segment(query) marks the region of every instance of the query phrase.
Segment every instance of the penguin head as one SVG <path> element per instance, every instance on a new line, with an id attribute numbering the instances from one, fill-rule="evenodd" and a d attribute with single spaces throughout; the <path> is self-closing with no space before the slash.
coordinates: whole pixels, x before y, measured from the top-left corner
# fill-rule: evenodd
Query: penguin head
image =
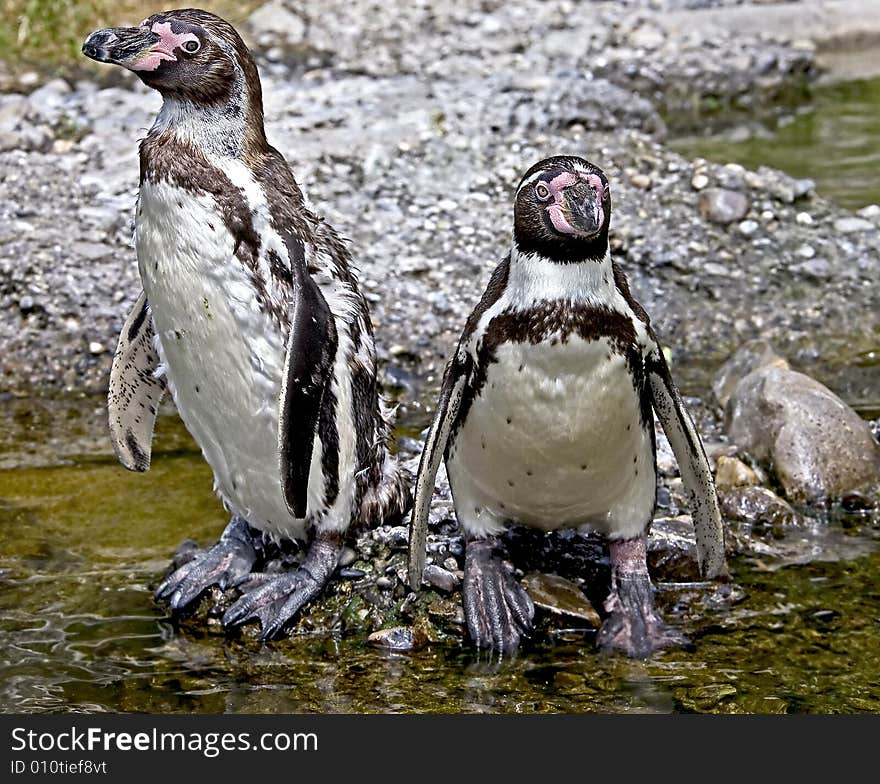
<path id="1" fill-rule="evenodd" d="M 607 177 L 601 169 L 584 159 L 573 156 L 554 156 L 538 162 L 527 171 L 521 180 L 516 193 L 514 207 L 514 241 L 519 252 L 537 254 L 552 261 L 571 263 L 591 260 L 600 261 L 606 256 L 611 209 L 611 197 Z"/>
<path id="2" fill-rule="evenodd" d="M 101 29 L 89 34 L 81 49 L 86 56 L 97 61 L 120 65 L 132 71 L 146 84 L 168 97 L 198 105 L 216 105 L 230 102 L 238 74 L 243 77 L 250 95 L 250 108 L 254 108 L 256 101 L 261 114 L 262 110 L 258 71 L 250 52 L 232 25 L 215 15 L 196 9 L 183 9 L 153 14 L 136 27 Z"/>

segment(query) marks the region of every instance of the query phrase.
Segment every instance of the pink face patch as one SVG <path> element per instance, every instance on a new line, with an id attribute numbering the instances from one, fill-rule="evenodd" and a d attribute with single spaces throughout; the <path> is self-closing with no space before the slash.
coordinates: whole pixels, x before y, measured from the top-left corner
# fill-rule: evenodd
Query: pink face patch
<path id="1" fill-rule="evenodd" d="M 128 68 L 134 71 L 155 71 L 163 61 L 176 61 L 178 57 L 174 56 L 174 51 L 190 40 L 200 43 L 198 37 L 192 33 L 173 33 L 170 21 L 152 24 L 151 30 L 160 36 L 159 41 L 154 44 L 143 57 L 127 64 Z"/>
<path id="2" fill-rule="evenodd" d="M 548 184 L 554 202 L 545 208 L 556 231 L 567 234 L 576 235 L 581 235 L 585 233 L 572 226 L 563 212 L 563 196 L 565 189 L 585 180 L 596 193 L 596 199 L 593 206 L 594 213 L 593 218 L 597 226 L 601 226 L 604 221 L 604 209 L 602 204 L 604 196 L 604 187 L 601 179 L 598 175 L 581 173 L 577 175 L 567 172 L 554 177 Z"/>

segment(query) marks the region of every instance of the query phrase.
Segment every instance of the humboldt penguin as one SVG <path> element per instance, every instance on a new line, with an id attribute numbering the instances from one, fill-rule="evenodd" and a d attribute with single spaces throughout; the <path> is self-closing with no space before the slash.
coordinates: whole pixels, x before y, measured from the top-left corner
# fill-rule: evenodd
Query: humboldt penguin
<path id="1" fill-rule="evenodd" d="M 161 94 L 164 104 L 140 147 L 140 183 L 135 222 L 135 242 L 142 289 L 123 327 L 112 367 L 108 400 L 111 437 L 121 463 L 135 472 L 149 469 L 153 425 L 164 390 L 169 389 L 182 419 L 214 471 L 215 489 L 233 517 L 217 543 L 167 576 L 154 595 L 177 612 L 191 605 L 209 586 L 236 587 L 241 595 L 222 617 L 227 628 L 258 619 L 264 640 L 280 634 L 301 608 L 320 594 L 335 570 L 347 530 L 356 522 L 368 525 L 405 515 L 409 505 L 408 479 L 390 454 L 390 414 L 377 388 L 375 348 L 367 304 L 359 288 L 348 247 L 330 225 L 309 207 L 284 157 L 268 143 L 264 129 L 261 85 L 255 61 L 235 29 L 219 17 L 197 9 L 155 13 L 136 27 L 97 30 L 81 47 L 92 60 L 124 66 Z M 271 541 L 296 540 L 306 552 L 299 568 L 273 575 L 258 572 Z"/>
<path id="2" fill-rule="evenodd" d="M 656 412 L 674 450 L 690 500 L 701 572 L 711 578 L 726 572 L 721 523 L 711 472 L 699 437 L 678 392 L 646 311 L 632 296 L 624 273 L 610 257 L 608 233 L 611 214 L 611 195 L 607 177 L 600 168 L 579 157 L 557 156 L 538 162 L 525 173 L 515 194 L 512 248 L 493 273 L 481 300 L 468 318 L 456 350 L 447 365 L 434 418 L 420 459 L 410 537 L 410 584 L 415 591 L 420 586 L 424 564 L 427 518 L 438 466 L 444 457 L 458 521 L 465 536 L 463 602 L 469 634 L 476 646 L 510 654 L 532 630 L 534 605 L 513 574 L 501 535 L 511 523 L 549 531 L 566 527 L 596 531 L 607 539 L 612 582 L 597 640 L 599 647 L 642 658 L 660 648 L 685 643 L 684 635 L 663 621 L 655 607 L 646 557 L 646 538 L 656 503 L 656 448 L 652 415 Z"/>

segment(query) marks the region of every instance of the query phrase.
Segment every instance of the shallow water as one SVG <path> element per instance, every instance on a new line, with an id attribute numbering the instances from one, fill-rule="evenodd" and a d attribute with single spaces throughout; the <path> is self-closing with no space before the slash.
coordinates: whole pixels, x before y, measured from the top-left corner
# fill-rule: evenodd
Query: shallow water
<path id="1" fill-rule="evenodd" d="M 880 92 L 880 78 L 820 86 L 816 88 L 809 103 L 768 126 L 757 121 L 714 136 L 693 136 L 670 140 L 669 146 L 690 158 L 701 157 L 723 163 L 735 162 L 752 169 L 764 165 L 783 170 L 795 177 L 814 179 L 819 194 L 842 206 L 853 209 L 880 203 Z"/>
<path id="2" fill-rule="evenodd" d="M 880 712 L 880 593 L 875 584 L 880 565 L 877 528 L 847 529 L 835 524 L 801 532 L 797 550 L 813 560 L 776 569 L 752 560 L 733 560 L 733 578 L 743 591 L 732 607 L 713 604 L 699 586 L 660 585 L 660 601 L 668 618 L 682 625 L 696 643 L 692 652 L 667 652 L 646 663 L 598 656 L 588 632 L 542 638 L 512 662 L 488 663 L 456 643 L 435 644 L 412 654 L 390 654 L 368 646 L 362 637 L 318 633 L 264 646 L 244 637 L 229 639 L 211 627 L 190 626 L 177 631 L 150 593 L 180 541 L 189 535 L 204 545 L 215 539 L 227 520 L 211 489 L 211 474 L 175 416 L 161 418 L 152 470 L 146 475 L 129 474 L 116 463 L 106 443 L 101 400 L 0 401 L 0 432 L 4 433 L 0 495 L 0 712 L 126 711 L 162 712 Z M 59 452 L 58 444 L 74 444 L 80 449 Z"/>

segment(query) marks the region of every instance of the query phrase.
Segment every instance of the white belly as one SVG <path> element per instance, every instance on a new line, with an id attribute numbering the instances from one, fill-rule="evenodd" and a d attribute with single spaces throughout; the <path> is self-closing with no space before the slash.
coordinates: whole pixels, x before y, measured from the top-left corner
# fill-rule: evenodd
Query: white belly
<path id="1" fill-rule="evenodd" d="M 233 255 L 234 241 L 217 214 L 211 197 L 196 197 L 168 184 L 144 184 L 141 190 L 135 242 L 141 277 L 153 314 L 159 351 L 179 413 L 214 471 L 215 488 L 229 509 L 260 529 L 280 536 L 302 537 L 305 523 L 290 516 L 281 488 L 278 449 L 278 407 L 285 353 L 284 334 L 261 310 L 245 269 Z M 312 507 L 319 488 L 310 479 L 309 503 Z"/>
<path id="2" fill-rule="evenodd" d="M 623 356 L 612 353 L 605 339 L 587 342 L 573 336 L 566 343 L 536 345 L 508 343 L 497 348 L 497 362 L 489 365 L 485 384 L 472 405 L 447 462 L 457 515 L 464 529 L 472 534 L 498 533 L 508 520 L 548 530 L 563 527 L 589 527 L 621 538 L 639 535 L 651 519 L 655 498 L 655 472 L 650 433 L 640 425 L 640 404 Z"/>

